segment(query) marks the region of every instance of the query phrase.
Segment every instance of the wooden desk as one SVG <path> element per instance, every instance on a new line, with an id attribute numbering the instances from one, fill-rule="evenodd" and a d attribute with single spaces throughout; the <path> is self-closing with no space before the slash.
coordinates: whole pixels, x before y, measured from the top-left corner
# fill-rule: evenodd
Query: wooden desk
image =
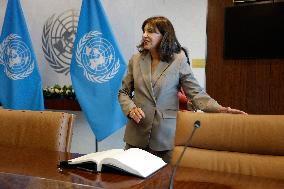
<path id="1" fill-rule="evenodd" d="M 0 147 L 0 188 L 7 189 L 5 188 L 22 189 L 65 189 L 63 188 L 82 189 L 96 188 L 101 189 L 125 189 L 129 188 L 136 189 L 167 189 L 172 167 L 168 165 L 148 178 L 144 179 L 132 176 L 106 173 L 97 174 L 79 170 L 64 170 L 60 173 L 57 168 L 57 164 L 62 160 L 66 160 L 77 156 L 76 154 L 72 154 L 57 152 L 26 149 L 19 149 Z M 177 189 L 230 189 L 280 189 L 284 189 L 284 180 L 277 180 L 266 178 L 262 178 L 222 173 L 196 169 L 188 168 L 179 168 L 175 178 L 174 188 Z"/>
<path id="2" fill-rule="evenodd" d="M 57 166 L 61 160 L 66 160 L 77 156 L 79 155 L 59 152 L 24 149 L 6 148 L 0 146 L 0 188 L 7 189 L 5 188 L 22 189 L 26 188 L 33 189 L 41 188 L 48 189 L 81 188 L 101 188 L 113 189 L 119 188 L 124 189 L 131 188 L 136 189 L 145 188 L 145 186 L 149 186 L 149 188 L 167 188 L 168 180 L 170 173 L 170 167 L 165 167 L 160 171 L 146 179 L 144 179 L 132 176 L 109 173 L 103 173 L 99 174 L 87 172 L 87 171 L 66 169 L 59 173 Z"/>

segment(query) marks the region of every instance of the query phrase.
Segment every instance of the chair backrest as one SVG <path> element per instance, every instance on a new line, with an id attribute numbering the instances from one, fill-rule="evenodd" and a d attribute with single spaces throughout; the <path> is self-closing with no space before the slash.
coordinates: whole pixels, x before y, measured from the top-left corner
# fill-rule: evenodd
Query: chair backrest
<path id="1" fill-rule="evenodd" d="M 73 132 L 73 126 L 75 115 L 63 112 L 43 111 L 16 110 L 0 109 L 0 146 L 8 146 L 22 148 L 33 148 L 66 152 L 70 152 L 72 136 Z"/>
<path id="2" fill-rule="evenodd" d="M 196 120 L 201 121 L 201 127 L 197 129 L 190 145 L 185 152 L 183 157 L 179 165 L 185 167 L 191 167 L 201 169 L 256 176 L 284 179 L 284 115 L 247 115 L 235 114 L 213 113 L 201 113 L 186 111 L 179 111 L 177 116 L 175 142 L 173 150 L 173 155 L 171 163 L 175 164 L 183 149 L 193 129 L 193 125 Z"/>
<path id="3" fill-rule="evenodd" d="M 226 151 L 246 153 L 269 155 L 279 155 L 284 156 L 284 115 L 246 115 L 236 114 L 214 113 L 204 113 L 185 111 L 179 111 L 177 115 L 176 129 L 175 146 L 183 146 L 186 142 L 193 128 L 193 124 L 198 119 L 201 123 L 201 127 L 197 130 L 192 142 L 191 147 L 203 149 L 208 149 L 222 151 Z"/>

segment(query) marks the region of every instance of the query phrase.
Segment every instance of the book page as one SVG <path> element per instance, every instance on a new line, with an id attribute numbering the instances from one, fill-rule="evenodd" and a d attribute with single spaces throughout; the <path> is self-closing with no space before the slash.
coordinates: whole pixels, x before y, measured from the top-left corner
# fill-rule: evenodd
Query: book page
<path id="1" fill-rule="evenodd" d="M 93 162 L 97 164 L 97 171 L 101 171 L 101 162 L 104 158 L 109 157 L 111 157 L 120 153 L 124 152 L 124 150 L 122 149 L 113 149 L 109 150 L 98 152 L 88 154 L 69 160 L 68 161 L 69 164 L 76 164 L 80 163 L 89 162 L 89 161 Z"/>
<path id="2" fill-rule="evenodd" d="M 112 157 L 106 158 L 100 163 L 105 164 L 109 164 L 115 166 L 131 173 L 142 177 L 145 178 L 161 168 L 167 164 L 160 158 L 148 152 L 138 148 L 132 148 L 127 150 L 122 153 L 115 155 Z"/>

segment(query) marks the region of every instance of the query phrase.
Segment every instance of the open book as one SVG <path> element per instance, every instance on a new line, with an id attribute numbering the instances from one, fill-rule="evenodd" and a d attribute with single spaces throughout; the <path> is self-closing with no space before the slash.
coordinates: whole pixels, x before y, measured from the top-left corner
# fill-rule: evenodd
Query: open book
<path id="1" fill-rule="evenodd" d="M 99 172 L 106 170 L 110 170 L 113 169 L 121 171 L 141 177 L 145 178 L 152 174 L 167 164 L 160 158 L 148 152 L 138 148 L 131 148 L 127 150 L 119 149 L 114 149 L 100 152 L 92 153 L 76 158 L 64 162 L 60 162 L 60 166 L 63 168 L 78 168 L 85 169 L 90 171 Z"/>

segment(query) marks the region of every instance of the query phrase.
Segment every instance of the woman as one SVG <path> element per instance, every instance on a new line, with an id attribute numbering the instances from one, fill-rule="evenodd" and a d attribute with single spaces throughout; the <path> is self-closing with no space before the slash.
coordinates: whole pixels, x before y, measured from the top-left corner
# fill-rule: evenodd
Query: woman
<path id="1" fill-rule="evenodd" d="M 159 16 L 146 19 L 142 25 L 143 36 L 141 44 L 138 47 L 139 53 L 132 56 L 128 65 L 128 71 L 122 83 L 122 87 L 119 92 L 119 99 L 123 112 L 128 116 L 129 120 L 126 127 L 124 138 L 126 144 L 125 148 L 138 147 L 150 152 L 162 158 L 166 163 L 170 161 L 175 132 L 176 120 L 176 114 L 178 110 L 178 100 L 177 96 L 178 90 L 182 87 L 187 97 L 191 100 L 195 107 L 206 112 L 216 112 L 239 113 L 245 114 L 245 112 L 220 105 L 213 99 L 202 89 L 193 75 L 191 68 L 187 62 L 187 58 L 176 37 L 174 29 L 170 21 L 164 17 Z"/>

